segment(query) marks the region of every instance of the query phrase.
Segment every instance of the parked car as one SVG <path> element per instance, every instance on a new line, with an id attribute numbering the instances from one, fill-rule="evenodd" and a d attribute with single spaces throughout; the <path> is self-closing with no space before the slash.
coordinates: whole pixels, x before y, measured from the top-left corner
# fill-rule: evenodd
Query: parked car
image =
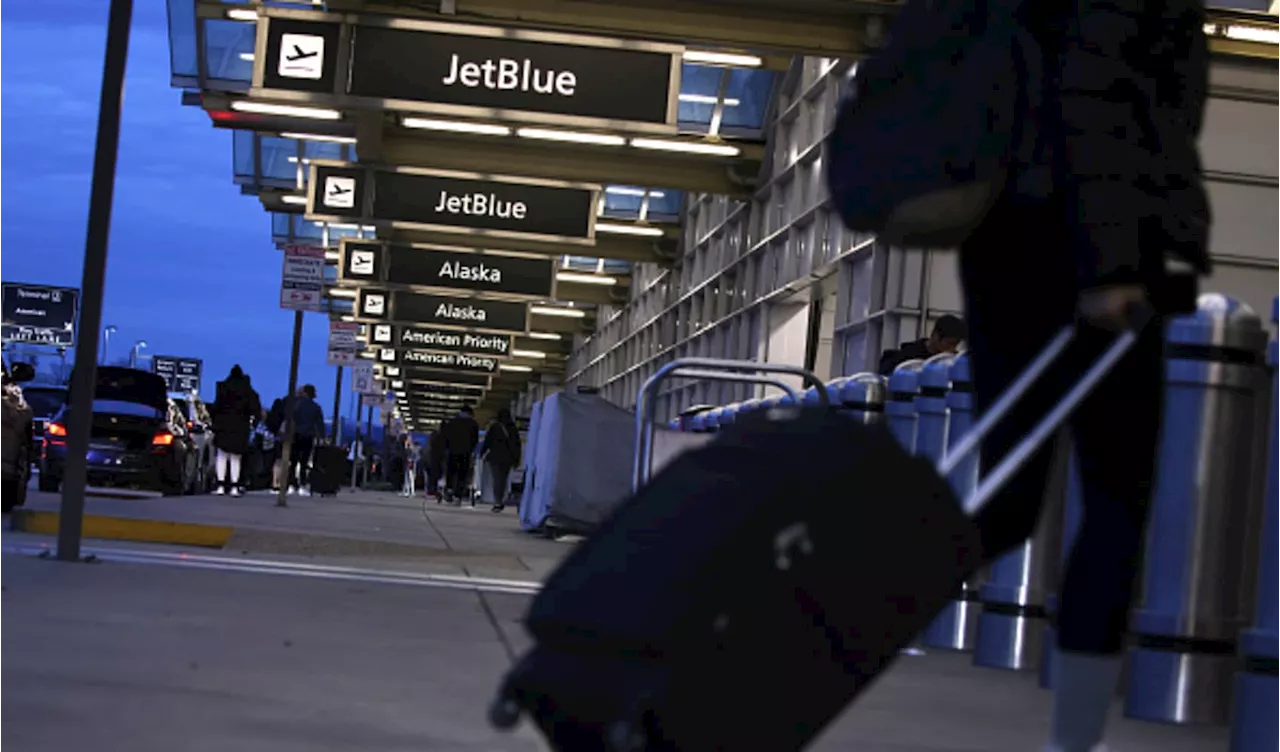
<path id="1" fill-rule="evenodd" d="M 88 483 L 93 486 L 126 487 L 157 491 L 170 495 L 196 492 L 198 456 L 184 417 L 167 394 L 165 381 L 156 374 L 129 368 L 104 366 L 98 368 L 92 410 L 90 440 L 88 451 Z M 47 426 L 39 485 L 41 491 L 55 491 L 61 486 L 67 455 L 67 422 L 74 407 L 69 401 Z"/>
<path id="2" fill-rule="evenodd" d="M 33 412 L 25 400 L 20 384 L 31 380 L 36 374 L 31 364 L 17 363 L 11 368 L 5 363 L 0 381 L 2 415 L 0 445 L 2 487 L 0 491 L 0 503 L 5 514 L 25 503 L 32 465 L 31 461 Z"/>
<path id="3" fill-rule="evenodd" d="M 40 458 L 43 453 L 43 443 L 46 426 L 67 402 L 67 386 L 57 384 L 27 384 L 22 391 L 26 401 L 33 411 L 33 445 L 31 457 L 34 464 L 38 464 Z"/>
<path id="4" fill-rule="evenodd" d="M 207 493 L 212 491 L 216 481 L 215 454 L 212 438 L 212 420 L 207 405 L 196 396 L 185 394 L 171 394 L 170 398 L 186 421 L 186 425 L 192 441 L 197 458 L 197 476 L 195 484 L 197 493 Z"/>

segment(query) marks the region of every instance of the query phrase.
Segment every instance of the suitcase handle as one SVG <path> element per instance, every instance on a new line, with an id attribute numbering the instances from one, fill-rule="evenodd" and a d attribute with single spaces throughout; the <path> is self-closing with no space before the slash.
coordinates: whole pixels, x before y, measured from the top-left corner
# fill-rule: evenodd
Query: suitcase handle
<path id="1" fill-rule="evenodd" d="M 1067 393 L 1005 457 L 982 478 L 961 504 L 966 514 L 973 515 L 980 511 L 1026 463 L 1133 346 L 1140 332 L 1155 315 L 1147 304 L 1137 304 L 1129 312 L 1130 327 L 1119 334 Z M 973 453 L 994 427 L 1060 357 L 1074 339 L 1078 325 L 1074 324 L 1061 329 L 1005 391 L 985 412 L 953 449 L 945 452 L 937 467 L 940 475 L 946 477 L 969 455 Z"/>
<path id="2" fill-rule="evenodd" d="M 744 383 L 757 383 L 775 386 L 783 390 L 796 402 L 800 401 L 797 391 L 790 385 L 763 374 L 797 375 L 807 384 L 814 387 L 824 407 L 829 405 L 829 398 L 822 381 L 807 369 L 785 364 L 691 357 L 673 360 L 662 367 L 643 383 L 637 393 L 636 408 L 635 454 L 632 490 L 637 491 L 647 480 L 652 468 L 653 423 L 652 416 L 654 409 L 652 394 L 660 382 L 675 376 Z"/>

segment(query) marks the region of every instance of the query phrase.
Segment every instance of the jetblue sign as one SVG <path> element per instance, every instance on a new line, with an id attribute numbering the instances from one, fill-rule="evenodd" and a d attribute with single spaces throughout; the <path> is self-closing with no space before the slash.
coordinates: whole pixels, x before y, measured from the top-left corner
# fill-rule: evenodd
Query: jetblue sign
<path id="1" fill-rule="evenodd" d="M 307 101 L 331 104 L 340 108 L 374 109 L 595 127 L 658 133 L 675 133 L 683 52 L 682 46 L 622 39 L 409 19 L 261 9 L 254 73 L 250 95 L 297 100 L 308 94 Z"/>
<path id="2" fill-rule="evenodd" d="M 386 244 L 361 240 L 343 239 L 342 244 L 342 262 L 339 269 L 341 280 L 359 283 L 376 283 L 469 291 L 496 295 L 540 299 L 555 298 L 556 261 L 549 257 L 493 252 L 478 252 L 466 249 L 424 245 Z"/>
<path id="3" fill-rule="evenodd" d="M 406 291 L 388 291 L 362 287 L 357 300 L 356 317 L 368 321 L 396 322 L 460 328 L 501 333 L 525 333 L 528 329 L 528 306 L 523 303 L 415 293 Z"/>
<path id="4" fill-rule="evenodd" d="M 408 167 L 386 168 L 365 168 L 338 162 L 314 162 L 311 166 L 307 218 L 315 220 L 346 221 L 408 229 L 562 241 L 593 244 L 598 186 L 506 176 L 492 176 Z"/>
<path id="5" fill-rule="evenodd" d="M 511 351 L 512 336 L 460 331 L 418 326 L 399 326 L 392 324 L 376 324 L 367 327 L 369 344 L 381 348 L 409 348 L 486 355 L 492 357 L 508 357 Z"/>

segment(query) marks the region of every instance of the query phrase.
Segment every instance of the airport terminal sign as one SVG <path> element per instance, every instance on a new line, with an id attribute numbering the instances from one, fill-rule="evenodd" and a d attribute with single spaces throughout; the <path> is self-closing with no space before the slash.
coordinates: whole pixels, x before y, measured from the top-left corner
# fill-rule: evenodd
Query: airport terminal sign
<path id="1" fill-rule="evenodd" d="M 499 359 L 487 356 L 413 349 L 398 350 L 393 348 L 379 348 L 377 361 L 384 364 L 399 365 L 410 367 L 420 366 L 489 374 L 496 373 L 499 369 Z"/>
<path id="2" fill-rule="evenodd" d="M 505 333 L 526 333 L 528 328 L 528 304 L 508 301 L 486 300 L 409 292 L 362 288 L 357 299 L 357 317 L 372 321 L 397 322 Z"/>
<path id="3" fill-rule="evenodd" d="M 344 281 L 363 282 L 470 291 L 495 295 L 549 299 L 555 296 L 556 261 L 551 257 L 495 252 L 479 252 L 471 250 L 427 245 L 387 244 L 369 241 L 343 239 L 340 275 Z"/>
<path id="4" fill-rule="evenodd" d="M 195 394 L 199 392 L 201 386 L 202 368 L 202 359 L 156 355 L 152 357 L 152 371 L 166 380 L 168 391 L 176 393 Z"/>
<path id="5" fill-rule="evenodd" d="M 593 243 L 598 186 L 507 176 L 491 176 L 407 167 L 367 169 L 343 163 L 312 163 L 307 215 L 309 219 L 381 224 L 408 229 Z"/>
<path id="6" fill-rule="evenodd" d="M 4 343 L 18 343 L 67 347 L 75 347 L 79 294 L 78 289 L 16 283 L 4 283 L 0 289 L 2 316 L 2 338 Z"/>
<path id="7" fill-rule="evenodd" d="M 488 390 L 491 385 L 490 376 L 486 374 L 468 373 L 430 368 L 405 368 L 405 380 L 411 384 L 430 385 L 456 385 L 476 387 Z"/>
<path id="8" fill-rule="evenodd" d="M 391 324 L 376 324 L 368 327 L 368 342 L 372 346 L 425 349 L 444 352 L 455 352 L 487 355 L 493 357 L 509 357 L 512 345 L 512 336 L 505 335 L 477 333 L 416 326 L 399 326 Z"/>
<path id="9" fill-rule="evenodd" d="M 510 120 L 669 133 L 676 130 L 683 46 L 603 37 L 410 19 L 295 12 L 289 19 L 267 14 L 256 47 L 252 94 L 296 98 L 302 92 L 344 108 L 383 109 L 457 116 Z M 342 34 L 344 21 L 350 33 Z"/>

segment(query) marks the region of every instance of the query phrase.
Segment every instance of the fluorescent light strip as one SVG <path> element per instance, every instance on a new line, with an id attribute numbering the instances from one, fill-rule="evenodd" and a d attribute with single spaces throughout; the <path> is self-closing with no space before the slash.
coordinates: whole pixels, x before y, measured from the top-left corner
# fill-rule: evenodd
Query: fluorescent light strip
<path id="1" fill-rule="evenodd" d="M 512 357 L 536 359 L 544 359 L 548 356 L 546 352 L 534 350 L 512 350 L 511 354 Z"/>
<path id="2" fill-rule="evenodd" d="M 643 197 L 646 192 L 642 189 L 631 188 L 619 186 L 609 186 L 604 189 L 607 194 L 637 197 Z M 652 190 L 647 193 L 652 198 L 662 198 L 666 195 L 661 191 Z"/>
<path id="3" fill-rule="evenodd" d="M 563 317 L 570 318 L 584 318 L 586 314 L 584 310 L 575 308 L 538 306 L 534 306 L 530 308 L 531 314 Z"/>
<path id="4" fill-rule="evenodd" d="M 358 295 L 356 290 L 344 288 L 331 288 L 329 291 L 329 297 L 355 299 Z M 366 352 L 365 354 L 372 356 L 372 353 Z"/>
<path id="5" fill-rule="evenodd" d="M 1274 44 L 1280 43 L 1280 34 L 1275 30 L 1252 26 L 1219 24 L 1215 23 L 1209 23 L 1204 25 L 1204 32 L 1210 36 L 1218 36 L 1239 41 Z"/>
<path id="6" fill-rule="evenodd" d="M 557 280 L 561 282 L 565 282 L 611 286 L 616 285 L 618 281 L 616 278 L 602 275 L 570 272 L 558 272 L 556 276 Z"/>
<path id="7" fill-rule="evenodd" d="M 762 67 L 763 59 L 759 56 L 736 53 L 728 53 L 694 50 L 686 50 L 683 55 L 684 62 L 697 64 L 731 66 L 742 67 Z"/>
<path id="8" fill-rule="evenodd" d="M 336 121 L 341 119 L 342 115 L 338 110 L 277 104 L 243 100 L 238 100 L 231 103 L 231 109 L 236 111 L 257 114 Z"/>
<path id="9" fill-rule="evenodd" d="M 283 132 L 278 135 L 284 138 L 322 142 L 346 144 L 356 144 L 358 139 L 351 137 L 321 134 L 316 134 L 292 132 Z"/>
<path id="10" fill-rule="evenodd" d="M 532 339 L 548 340 L 553 341 L 558 341 L 562 339 L 561 335 L 555 333 L 535 332 L 529 332 L 527 336 Z"/>
<path id="11" fill-rule="evenodd" d="M 254 10 L 240 9 L 232 9 L 225 12 L 226 18 L 231 20 L 249 22 L 256 22 L 258 19 L 258 15 Z"/>
<path id="12" fill-rule="evenodd" d="M 289 163 L 297 164 L 299 160 L 296 156 L 290 156 L 286 158 Z M 305 165 L 308 165 L 313 161 L 309 158 L 304 158 L 300 161 Z"/>
<path id="13" fill-rule="evenodd" d="M 353 316 L 349 315 L 340 315 L 340 321 L 345 322 L 354 322 L 355 320 Z"/>
<path id="14" fill-rule="evenodd" d="M 715 105 L 718 101 L 717 96 L 694 94 L 685 94 L 683 93 L 678 95 L 678 100 L 685 103 Z M 724 98 L 724 105 L 727 107 L 735 107 L 740 105 L 740 100 L 733 98 Z"/>
<path id="15" fill-rule="evenodd" d="M 505 136 L 510 135 L 511 131 L 509 127 L 501 125 L 411 117 L 404 117 L 401 122 L 405 128 L 477 134 L 483 135 Z"/>
<path id="16" fill-rule="evenodd" d="M 499 366 L 500 370 L 512 372 L 530 372 L 534 369 L 528 366 L 509 364 L 503 364 Z"/>
<path id="17" fill-rule="evenodd" d="M 340 253 L 337 251 L 330 250 L 325 252 L 325 259 L 328 261 L 336 261 L 340 259 Z"/>
<path id="18" fill-rule="evenodd" d="M 255 59 L 255 55 L 251 52 L 246 53 L 239 53 L 239 60 L 246 62 L 253 62 Z"/>
<path id="19" fill-rule="evenodd" d="M 596 232 L 654 237 L 664 236 L 665 232 L 660 228 L 651 226 L 632 225 L 608 223 L 597 222 L 595 226 Z"/>
<path id="20" fill-rule="evenodd" d="M 517 136 L 534 139 L 578 143 L 607 146 L 624 146 L 627 140 L 620 136 L 603 134 L 535 128 L 519 128 L 516 132 Z"/>
<path id="21" fill-rule="evenodd" d="M 721 156 L 736 156 L 742 153 L 740 148 L 733 145 L 643 138 L 631 138 L 630 145 L 636 148 L 682 153 Z"/>
<path id="22" fill-rule="evenodd" d="M 280 198 L 282 203 L 293 205 L 306 205 L 307 201 L 306 197 L 294 195 L 285 195 Z"/>

